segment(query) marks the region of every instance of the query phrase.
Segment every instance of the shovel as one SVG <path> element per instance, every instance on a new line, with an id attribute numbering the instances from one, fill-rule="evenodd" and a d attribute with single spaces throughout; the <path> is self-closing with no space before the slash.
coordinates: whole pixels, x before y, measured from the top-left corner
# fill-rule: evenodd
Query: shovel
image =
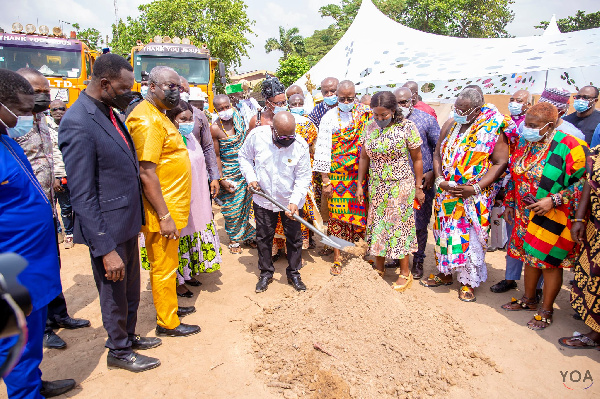
<path id="1" fill-rule="evenodd" d="M 299 214 L 294 214 L 294 219 L 301 223 L 320 237 L 320 240 L 322 244 L 347 252 L 354 254 L 351 248 L 355 248 L 355 244 L 339 238 L 326 235 L 320 231 L 298 215 Z M 248 188 L 253 194 L 258 195 L 268 200 L 285 212 L 290 211 L 276 200 L 268 195 L 261 191 L 257 191 L 250 187 Z"/>

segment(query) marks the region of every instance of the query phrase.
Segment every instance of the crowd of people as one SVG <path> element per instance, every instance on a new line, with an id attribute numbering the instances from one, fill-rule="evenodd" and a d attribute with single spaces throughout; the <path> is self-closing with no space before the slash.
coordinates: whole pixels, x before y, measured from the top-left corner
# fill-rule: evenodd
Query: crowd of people
<path id="1" fill-rule="evenodd" d="M 261 88 L 265 104 L 262 108 L 240 84 L 213 98 L 214 117 L 204 109 L 206 97 L 170 67 L 158 66 L 143 76 L 141 95 L 133 98 L 134 72 L 128 61 L 110 52 L 96 59 L 89 84 L 69 110 L 61 100 L 51 101 L 48 80 L 35 69 L 0 72 L 0 252 L 16 252 L 30 263 L 19 278 L 31 294 L 33 310 L 27 317 L 29 337 L 19 362 L 5 379 L 10 398 L 52 397 L 74 388 L 74 380 L 42 381 L 39 368 L 44 348 L 58 349 L 67 345 L 53 329 L 88 327 L 90 321 L 70 318 L 60 284 L 60 242 L 66 250 L 80 243 L 88 247 L 107 336 L 107 367 L 140 372 L 160 366 L 160 360 L 137 352 L 160 346 L 162 336 L 182 337 L 200 333 L 201 327 L 180 321 L 197 309 L 178 305 L 178 297 L 194 296 L 186 286 L 202 285 L 196 276 L 221 269 L 223 248 L 238 256 L 245 247 L 257 249 L 259 276 L 254 292 L 262 294 L 273 280 L 275 260 L 287 257 L 287 281 L 297 292 L 308 289 L 300 276 L 303 250 L 316 248 L 309 226 L 351 243 L 368 243 L 366 259 L 382 278 L 388 268 L 400 268 L 392 289 L 403 293 L 416 281 L 431 288 L 459 283 L 458 298 L 466 302 L 476 301 L 476 289 L 487 280 L 486 251 L 506 248 L 506 278 L 490 287 L 495 294 L 515 289 L 524 269 L 523 295 L 501 306 L 507 311 L 535 311 L 527 326 L 536 331 L 552 325 L 555 300 L 563 283 L 563 268 L 574 268 L 571 296 L 572 307 L 591 330 L 586 334 L 560 338 L 559 344 L 568 348 L 594 348 L 600 346 L 600 263 L 598 246 L 600 227 L 600 146 L 600 113 L 596 108 L 598 88 L 583 86 L 574 97 L 575 112 L 567 115 L 571 94 L 559 88 L 547 88 L 535 105 L 531 93 L 520 89 L 511 96 L 507 115 L 486 101 L 479 85 L 466 86 L 457 96 L 450 119 L 439 122 L 434 109 L 420 100 L 418 84 L 411 81 L 393 91 L 381 91 L 358 99 L 354 82 L 328 77 L 321 82 L 322 101 L 313 102 L 298 85 L 286 88 L 276 77 L 266 76 Z M 136 335 L 141 268 L 149 271 L 156 316 L 156 338 Z M 335 278 L 343 274 L 344 258 L 339 249 L 324 246 L 318 253 L 331 261 L 329 273 Z M 429 228 L 433 231 L 437 273 L 424 276 L 424 262 Z M 219 205 L 228 241 L 222 248 L 211 204 Z M 6 358 L 15 340 L 0 339 L 0 358 Z M 63 225 L 58 222 L 57 200 Z"/>

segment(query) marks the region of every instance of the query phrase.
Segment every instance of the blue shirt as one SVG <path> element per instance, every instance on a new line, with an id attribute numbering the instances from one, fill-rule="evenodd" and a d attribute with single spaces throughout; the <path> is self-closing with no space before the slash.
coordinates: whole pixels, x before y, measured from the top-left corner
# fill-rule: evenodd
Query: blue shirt
<path id="1" fill-rule="evenodd" d="M 407 119 L 415 123 L 421 136 L 422 142 L 421 148 L 423 167 L 423 173 L 433 170 L 433 154 L 440 135 L 440 127 L 437 122 L 436 118 L 425 112 L 414 108 Z M 412 166 L 412 158 L 409 158 Z"/>
<path id="2" fill-rule="evenodd" d="M 320 102 L 322 103 L 317 104 L 310 113 L 310 114 L 306 116 L 314 123 L 317 128 L 319 128 L 322 117 L 330 110 L 335 108 L 335 106 L 331 107 L 330 107 L 324 102 Z"/>
<path id="3" fill-rule="evenodd" d="M 593 135 L 593 137 L 591 143 L 590 148 L 594 148 L 596 146 L 600 144 L 600 123 L 595 129 Z"/>
<path id="4" fill-rule="evenodd" d="M 21 147 L 13 140 L 7 136 L 4 127 L 0 128 L 0 253 L 13 252 L 25 258 L 28 262 L 28 266 L 19 274 L 18 279 L 29 291 L 34 311 L 41 309 L 62 292 L 61 284 L 58 253 L 56 239 L 56 234 L 51 205 L 34 175 L 30 164 Z"/>

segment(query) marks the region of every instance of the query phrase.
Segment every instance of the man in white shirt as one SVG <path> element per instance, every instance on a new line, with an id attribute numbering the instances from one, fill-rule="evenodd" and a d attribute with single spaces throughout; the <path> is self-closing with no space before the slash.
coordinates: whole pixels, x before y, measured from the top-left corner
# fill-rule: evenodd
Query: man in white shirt
<path id="1" fill-rule="evenodd" d="M 288 282 L 298 291 L 305 291 L 306 287 L 300 278 L 302 240 L 300 223 L 293 218 L 294 213 L 300 215 L 311 181 L 312 174 L 308 143 L 300 136 L 295 134 L 296 123 L 293 115 L 285 110 L 275 114 L 272 125 L 259 126 L 252 131 L 240 150 L 239 155 L 240 169 L 249 186 L 268 195 L 287 207 L 284 218 L 280 208 L 259 195 L 253 195 L 257 242 L 259 257 L 258 263 L 261 273 L 256 288 L 257 293 L 266 291 L 273 277 L 274 269 L 271 254 L 275 230 L 280 214 L 286 238 L 288 265 L 286 271 Z"/>

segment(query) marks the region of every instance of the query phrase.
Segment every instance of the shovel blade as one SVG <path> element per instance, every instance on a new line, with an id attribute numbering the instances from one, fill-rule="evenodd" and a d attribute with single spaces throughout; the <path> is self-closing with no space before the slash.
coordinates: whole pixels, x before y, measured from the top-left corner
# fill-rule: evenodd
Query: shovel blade
<path id="1" fill-rule="evenodd" d="M 321 238 L 321 242 L 325 245 L 329 246 L 336 249 L 343 250 L 348 247 L 353 247 L 356 245 L 355 244 L 345 240 L 336 237 L 328 236 L 322 236 Z"/>

